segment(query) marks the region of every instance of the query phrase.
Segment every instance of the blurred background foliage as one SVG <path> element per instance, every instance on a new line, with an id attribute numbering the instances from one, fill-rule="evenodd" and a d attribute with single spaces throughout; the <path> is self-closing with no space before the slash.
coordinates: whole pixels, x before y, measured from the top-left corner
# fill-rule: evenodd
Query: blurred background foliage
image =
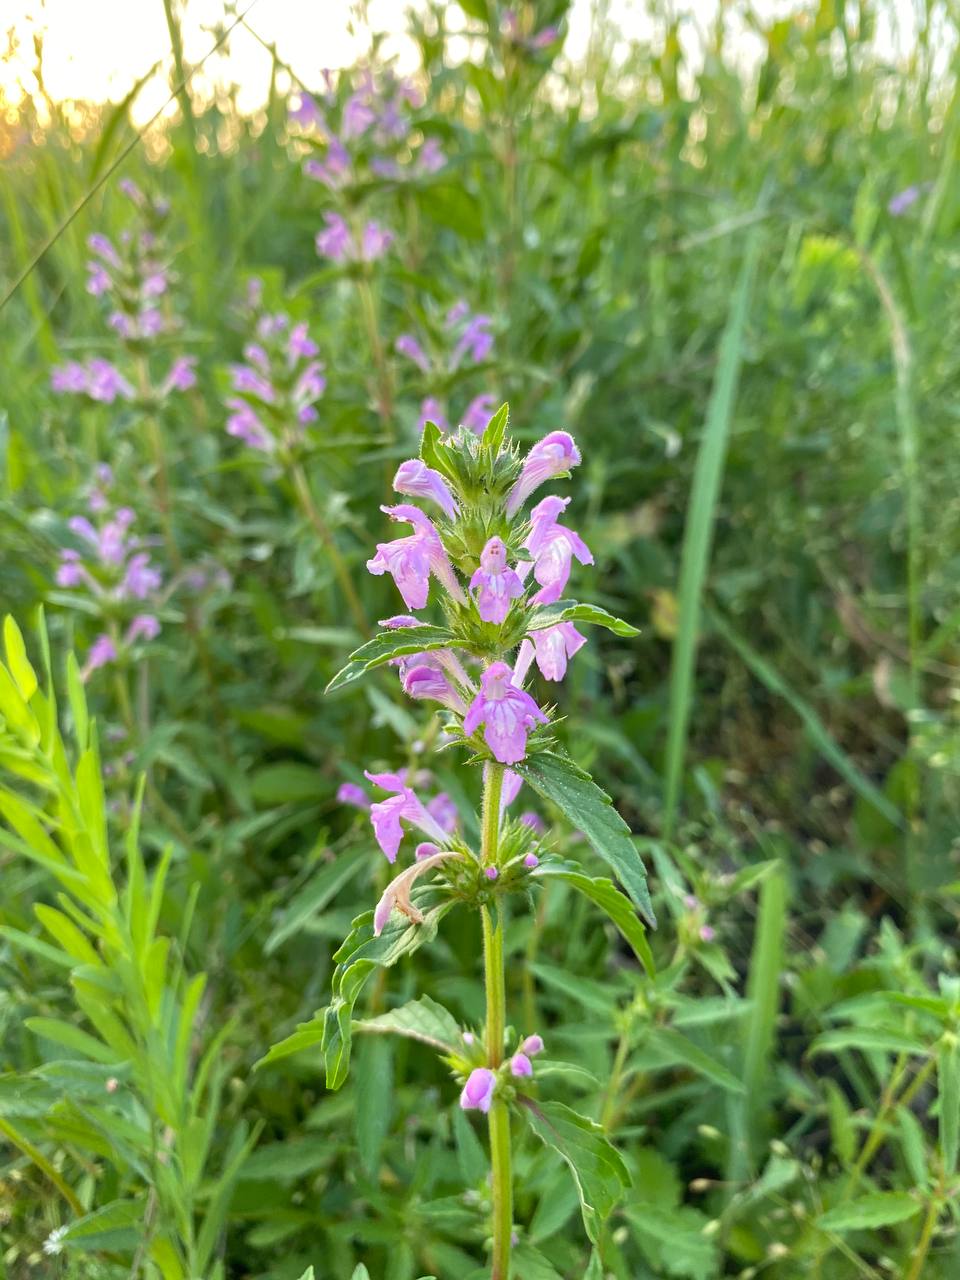
<path id="1" fill-rule="evenodd" d="M 269 102 L 244 116 L 227 90 L 204 101 L 180 90 L 180 112 L 128 150 L 130 104 L 54 103 L 40 93 L 0 121 L 0 602 L 19 620 L 40 671 L 37 614 L 43 605 L 59 688 L 68 650 L 85 653 L 99 627 L 54 580 L 70 517 L 83 511 L 98 463 L 108 463 L 170 584 L 196 564 L 217 566 L 194 593 L 170 591 L 160 608 L 162 634 L 85 684 L 106 773 L 107 811 L 120 849 L 139 773 L 147 774 L 139 838 L 176 966 L 167 975 L 175 1005 L 190 974 L 206 973 L 191 1035 L 194 1059 L 214 1046 L 211 1117 L 193 1184 L 185 1175 L 158 1195 L 196 1221 L 204 1276 L 347 1277 L 364 1261 L 375 1280 L 483 1275 L 487 1160 L 451 1084 L 424 1047 L 367 1042 L 342 1093 L 326 1095 L 312 1052 L 254 1073 L 265 1048 L 327 1001 L 332 953 L 385 870 L 364 818 L 335 801 L 342 782 L 374 764 L 417 758 L 430 719 L 398 698 L 390 674 L 329 699 L 321 691 L 361 635 L 345 605 L 320 528 L 335 541 L 371 619 L 396 612 L 391 585 L 364 572 L 396 462 L 415 451 L 420 400 L 432 394 L 460 408 L 469 392 L 511 403 L 511 424 L 520 441 L 570 430 L 585 455 L 576 498 L 579 526 L 597 559 L 596 601 L 644 628 L 639 641 L 593 635 L 562 695 L 568 748 L 615 795 L 652 870 L 660 922 L 657 981 L 561 887 L 518 927 L 509 994 L 552 1055 L 573 1065 L 544 1084 L 607 1126 L 625 1153 L 635 1184 L 608 1224 L 602 1242 L 603 1274 L 637 1277 L 956 1277 L 959 541 L 957 424 L 960 117 L 948 6 L 916 5 L 917 39 L 895 65 L 877 52 L 886 5 L 824 1 L 777 20 L 740 9 L 735 33 L 725 10 L 699 30 L 699 59 L 669 5 L 650 5 L 652 35 L 638 41 L 619 30 L 597 3 L 585 56 L 507 37 L 504 10 L 491 0 L 420 8 L 409 16 L 423 100 L 413 128 L 437 140 L 448 162 L 434 174 L 369 182 L 350 198 L 393 229 L 395 251 L 369 267 L 318 260 L 312 241 L 335 194 L 303 175 L 304 140 L 288 119 L 302 90 L 278 59 Z M 76 998 L 78 958 L 40 932 L 34 905 L 54 902 L 56 885 L 8 841 L 2 848 L 0 1239 L 9 1276 L 191 1274 L 156 1247 L 157 1124 L 111 1056 L 104 1030 Z M 50 393 L 51 367 L 116 351 L 98 299 L 86 292 L 86 239 L 94 231 L 118 239 L 132 216 L 119 177 L 167 201 L 178 322 L 167 346 L 197 356 L 198 385 L 154 410 Z M 227 369 L 249 337 L 239 303 L 252 277 L 262 280 L 267 306 L 308 322 L 329 383 L 299 461 L 313 500 L 303 502 L 290 471 L 225 434 Z M 518 1277 L 580 1277 L 588 1264 L 568 1173 L 551 1153 L 525 1144 L 518 1155 Z M 470 1023 L 481 1017 L 479 943 L 468 928 L 450 929 L 397 968 L 369 997 L 373 1008 L 426 992 Z M 403 331 L 440 338 L 442 316 L 460 298 L 493 318 L 493 355 L 470 369 L 430 379 L 393 351 Z M 107 1056 L 30 1030 L 27 1019 L 64 1021 L 106 1040 Z M 564 0 L 521 5 L 522 30 L 565 29 Z M 458 778 L 439 770 L 440 784 L 456 798 Z"/>

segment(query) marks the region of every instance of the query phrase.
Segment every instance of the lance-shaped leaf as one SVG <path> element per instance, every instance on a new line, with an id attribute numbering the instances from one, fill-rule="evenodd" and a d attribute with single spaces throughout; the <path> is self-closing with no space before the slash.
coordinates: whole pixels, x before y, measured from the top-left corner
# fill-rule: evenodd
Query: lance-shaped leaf
<path id="1" fill-rule="evenodd" d="M 614 807 L 608 795 L 571 761 L 553 752 L 540 752 L 513 766 L 536 792 L 557 805 L 571 823 L 585 835 L 596 852 L 614 871 L 632 900 L 652 926 L 656 928 L 656 918 L 650 898 L 642 862 L 633 842 L 629 827 Z"/>
<path id="2" fill-rule="evenodd" d="M 455 646 L 458 642 L 449 628 L 426 624 L 379 633 L 351 654 L 348 662 L 331 680 L 324 691 L 328 694 L 356 681 L 368 671 L 385 664 L 397 657 Z"/>
<path id="3" fill-rule="evenodd" d="M 421 1041 L 448 1055 L 459 1054 L 461 1033 L 458 1022 L 448 1010 L 428 996 L 423 996 L 399 1007 L 369 1019 L 353 1024 L 354 1030 L 366 1033 L 382 1033 L 395 1034 Z"/>
<path id="4" fill-rule="evenodd" d="M 620 1155 L 607 1139 L 599 1125 L 558 1102 L 537 1103 L 526 1097 L 521 1097 L 522 1113 L 533 1131 L 545 1144 L 555 1149 L 570 1168 L 577 1186 L 585 1229 L 594 1244 L 599 1240 L 600 1228 L 631 1182 L 630 1174 Z"/>
<path id="5" fill-rule="evenodd" d="M 960 1045 L 955 1034 L 947 1033 L 940 1042 L 938 1059 L 939 1111 L 939 1129 L 941 1150 L 946 1173 L 951 1175 L 956 1171 L 960 1136 Z"/>
<path id="6" fill-rule="evenodd" d="M 527 632 L 541 630 L 565 621 L 599 625 L 622 637 L 632 637 L 640 634 L 639 629 L 596 605 L 564 600 L 533 610 L 527 622 Z"/>
<path id="7" fill-rule="evenodd" d="M 841 1204 L 829 1210 L 817 1219 L 817 1225 L 824 1231 L 839 1233 L 855 1230 L 875 1229 L 904 1221 L 916 1215 L 922 1207 L 921 1201 L 905 1192 L 880 1192 L 865 1195 L 846 1204 Z"/>
<path id="8" fill-rule="evenodd" d="M 535 879 L 545 880 L 558 879 L 566 883 L 600 907 L 621 932 L 650 977 L 655 977 L 655 965 L 644 927 L 630 901 L 609 879 L 590 877 L 577 870 L 555 862 L 545 862 L 533 874 Z"/>

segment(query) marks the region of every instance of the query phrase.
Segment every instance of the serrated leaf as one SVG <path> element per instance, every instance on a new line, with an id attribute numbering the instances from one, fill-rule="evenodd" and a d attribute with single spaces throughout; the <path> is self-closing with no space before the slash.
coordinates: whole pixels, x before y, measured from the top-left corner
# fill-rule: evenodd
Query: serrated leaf
<path id="1" fill-rule="evenodd" d="M 926 1056 L 930 1051 L 928 1046 L 916 1038 L 894 1030 L 874 1027 L 854 1026 L 826 1031 L 818 1036 L 809 1050 L 811 1054 L 821 1052 L 835 1052 L 851 1048 L 866 1051 L 876 1050 L 894 1053 L 904 1053 Z"/>
<path id="2" fill-rule="evenodd" d="M 395 1034 L 418 1040 L 431 1046 L 446 1054 L 460 1053 L 460 1028 L 458 1022 L 449 1011 L 428 996 L 423 996 L 397 1008 L 354 1024 L 354 1030 L 373 1033 L 378 1032 Z"/>
<path id="3" fill-rule="evenodd" d="M 426 421 L 421 435 L 420 446 L 420 458 L 428 465 L 452 481 L 457 482 L 457 474 L 442 443 L 443 435 L 438 425 L 430 421 Z"/>
<path id="4" fill-rule="evenodd" d="M 650 898 L 642 862 L 634 845 L 630 829 L 613 805 L 610 797 L 570 761 L 552 752 L 543 752 L 529 757 L 514 767 L 536 792 L 556 805 L 573 825 L 585 835 L 597 854 L 613 869 L 631 899 L 652 926 L 656 928 L 656 918 Z"/>
<path id="5" fill-rule="evenodd" d="M 905 1192 L 880 1192 L 866 1195 L 848 1203 L 836 1206 L 817 1218 L 817 1225 L 824 1231 L 839 1233 L 855 1230 L 875 1229 L 904 1221 L 916 1215 L 921 1207 L 920 1201 Z"/>
<path id="6" fill-rule="evenodd" d="M 449 647 L 458 643 L 449 628 L 426 624 L 380 633 L 351 654 L 347 663 L 326 686 L 325 693 L 329 694 L 356 681 L 367 672 L 385 664 L 397 657 Z"/>
<path id="7" fill-rule="evenodd" d="M 601 1226 L 620 1199 L 625 1188 L 631 1185 L 630 1174 L 620 1155 L 607 1139 L 599 1125 L 558 1102 L 534 1103 L 531 1099 L 521 1098 L 523 1116 L 535 1134 L 548 1146 L 555 1149 L 571 1170 L 578 1190 L 585 1229 L 593 1242 L 598 1243 Z"/>
<path id="8" fill-rule="evenodd" d="M 655 965 L 644 927 L 631 903 L 609 879 L 589 877 L 580 872 L 566 868 L 556 863 L 549 862 L 541 864 L 534 874 L 534 878 L 542 880 L 560 879 L 600 907 L 617 927 L 631 946 L 650 978 L 655 978 Z"/>
<path id="9" fill-rule="evenodd" d="M 509 419 L 509 405 L 505 401 L 496 411 L 493 416 L 489 419 L 482 436 L 483 446 L 492 457 L 496 457 L 501 448 L 506 435 Z"/>
<path id="10" fill-rule="evenodd" d="M 552 605 L 533 611 L 527 624 L 527 632 L 541 630 L 565 621 L 599 625 L 619 636 L 627 638 L 639 635 L 640 629 L 596 605 L 561 600 Z"/>

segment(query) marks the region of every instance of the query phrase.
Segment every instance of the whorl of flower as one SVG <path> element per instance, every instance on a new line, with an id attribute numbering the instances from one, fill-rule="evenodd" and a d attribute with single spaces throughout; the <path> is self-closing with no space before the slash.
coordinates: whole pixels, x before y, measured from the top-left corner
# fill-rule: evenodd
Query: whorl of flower
<path id="1" fill-rule="evenodd" d="M 371 821 L 376 839 L 389 862 L 395 862 L 403 834 L 403 822 L 410 823 L 440 847 L 445 844 L 446 833 L 413 791 L 398 775 L 389 773 L 373 774 L 365 771 L 365 776 L 373 783 L 382 789 L 394 792 L 386 800 L 373 803 L 370 807 Z"/>
<path id="2" fill-rule="evenodd" d="M 524 461 L 521 473 L 507 497 L 506 512 L 509 517 L 515 515 L 534 491 L 548 480 L 567 473 L 581 462 L 581 456 L 572 437 L 567 432 L 557 431 L 550 433 L 531 447 Z"/>
<path id="3" fill-rule="evenodd" d="M 533 575 L 542 588 L 533 598 L 534 603 L 549 604 L 559 600 L 568 581 L 573 557 L 583 565 L 594 563 L 591 551 L 576 532 L 558 523 L 557 518 L 569 504 L 570 499 L 551 496 L 542 500 L 531 513 L 531 531 L 524 544 L 534 559 Z"/>
<path id="4" fill-rule="evenodd" d="M 481 1067 L 474 1069 L 470 1074 L 465 1084 L 460 1097 L 460 1106 L 465 1110 L 477 1109 L 485 1113 L 489 1112 L 496 1084 L 496 1075 L 489 1068 Z"/>
<path id="5" fill-rule="evenodd" d="M 315 242 L 318 255 L 336 262 L 347 262 L 356 261 L 369 263 L 377 260 L 387 252 L 394 240 L 393 233 L 374 220 L 367 220 L 357 241 L 345 219 L 339 213 L 327 212 L 324 216 L 325 227 L 317 234 Z"/>
<path id="6" fill-rule="evenodd" d="M 496 536 L 487 541 L 480 557 L 480 565 L 471 578 L 470 586 L 477 594 L 477 605 L 480 616 L 484 621 L 499 624 L 506 618 L 513 600 L 523 596 L 524 586 L 516 572 L 507 566 L 507 549 L 502 539 Z"/>
<path id="7" fill-rule="evenodd" d="M 409 496 L 425 498 L 435 502 L 449 519 L 454 520 L 460 510 L 446 482 L 440 474 L 419 459 L 410 459 L 401 464 L 393 480 L 393 488 L 399 493 Z"/>
<path id="8" fill-rule="evenodd" d="M 515 667 L 515 682 L 521 685 L 534 658 L 543 677 L 548 680 L 558 681 L 564 678 L 569 660 L 587 643 L 586 639 L 571 622 L 560 622 L 552 626 L 535 631 L 532 640 L 528 638 L 522 642 Z"/>
<path id="9" fill-rule="evenodd" d="M 464 604 L 466 599 L 437 531 L 431 521 L 418 509 L 405 503 L 396 506 L 380 508 L 393 519 L 413 524 L 415 531 L 412 535 L 377 545 L 377 555 L 366 562 L 368 570 L 375 575 L 390 573 L 408 609 L 425 608 L 429 592 L 429 578 L 432 573 L 453 598 Z"/>
<path id="10" fill-rule="evenodd" d="M 98 358 L 94 358 L 83 364 L 73 361 L 53 369 L 51 375 L 51 389 L 57 393 L 85 394 L 92 401 L 109 404 L 118 399 L 132 400 L 136 397 L 133 387 L 111 362 Z"/>
<path id="11" fill-rule="evenodd" d="M 491 664 L 481 675 L 481 690 L 469 708 L 463 724 L 464 734 L 473 735 L 483 724 L 485 741 L 495 758 L 503 764 L 516 764 L 525 758 L 528 735 L 537 722 L 547 724 L 547 718 L 530 696 L 512 684 L 513 671 L 506 663 L 499 661 Z"/>

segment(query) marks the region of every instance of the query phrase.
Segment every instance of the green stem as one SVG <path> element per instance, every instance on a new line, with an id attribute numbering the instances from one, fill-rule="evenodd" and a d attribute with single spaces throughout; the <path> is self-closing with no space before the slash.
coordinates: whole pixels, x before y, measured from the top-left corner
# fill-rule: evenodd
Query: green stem
<path id="1" fill-rule="evenodd" d="M 939 1201 L 933 1197 L 930 1202 L 926 1213 L 918 1242 L 914 1252 L 913 1262 L 907 1280 L 921 1280 L 939 1213 Z"/>
<path id="2" fill-rule="evenodd" d="M 488 1115 L 492 1173 L 493 1239 L 491 1280 L 509 1280 L 512 1226 L 512 1188 L 510 1120 L 508 1107 L 502 1099 L 495 1098 Z M 506 1024 L 504 949 L 504 930 L 502 906 L 497 907 L 496 922 L 490 909 L 485 906 L 481 908 L 484 955 L 486 1002 L 486 1055 L 489 1068 L 496 1071 L 503 1059 Z M 491 763 L 486 768 L 482 810 L 481 858 L 484 866 L 497 865 L 500 807 L 503 778 L 503 766 Z"/>
<path id="3" fill-rule="evenodd" d="M 362 637 L 369 632 L 369 623 L 348 568 L 332 534 L 315 503 L 302 463 L 295 461 L 290 463 L 290 476 L 302 511 L 317 534 L 327 553 L 355 625 Z"/>

